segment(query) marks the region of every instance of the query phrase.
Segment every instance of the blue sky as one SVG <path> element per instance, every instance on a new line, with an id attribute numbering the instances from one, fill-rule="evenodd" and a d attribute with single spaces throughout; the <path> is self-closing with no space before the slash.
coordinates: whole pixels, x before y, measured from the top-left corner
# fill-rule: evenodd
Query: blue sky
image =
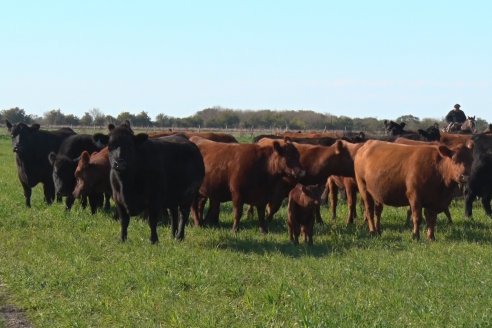
<path id="1" fill-rule="evenodd" d="M 421 118 L 442 118 L 455 103 L 460 103 L 466 114 L 481 117 L 492 123 L 492 19 L 492 2 L 483 1 L 164 1 L 0 1 L 0 110 L 16 106 L 38 115 L 58 107 L 64 112 L 79 115 L 95 107 L 112 116 L 124 111 L 136 113 L 144 110 L 152 117 L 160 113 L 183 118 L 207 107 L 218 106 L 238 109 L 311 110 L 340 116 L 390 118 L 411 114 Z"/>

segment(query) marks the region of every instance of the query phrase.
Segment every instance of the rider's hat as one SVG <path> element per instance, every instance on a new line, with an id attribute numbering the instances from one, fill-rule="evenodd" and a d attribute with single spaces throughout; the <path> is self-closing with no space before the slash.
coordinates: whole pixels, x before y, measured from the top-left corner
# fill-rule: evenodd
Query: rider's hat
<path id="1" fill-rule="evenodd" d="M 461 106 L 459 104 L 455 104 L 454 107 L 454 108 L 459 109 Z"/>

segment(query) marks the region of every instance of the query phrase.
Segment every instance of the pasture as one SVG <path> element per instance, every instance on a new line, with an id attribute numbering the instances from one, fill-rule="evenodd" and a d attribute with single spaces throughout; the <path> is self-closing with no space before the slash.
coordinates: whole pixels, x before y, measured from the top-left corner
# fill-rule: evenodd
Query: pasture
<path id="1" fill-rule="evenodd" d="M 370 238 L 359 207 L 355 226 L 345 227 L 346 205 L 340 203 L 337 222 L 328 221 L 327 206 L 323 205 L 322 216 L 327 224 L 315 227 L 314 246 L 293 245 L 288 241 L 285 206 L 277 213 L 268 235 L 259 235 L 256 219 L 243 217 L 239 234 L 232 233 L 232 210 L 229 204 L 222 205 L 221 227 L 216 229 L 187 227 L 185 241 L 178 242 L 171 239 L 169 226 L 159 226 L 160 243 L 153 247 L 148 241 L 149 229 L 144 220 L 132 218 L 128 231 L 128 241 L 121 244 L 119 236 L 120 226 L 111 213 L 99 212 L 93 216 L 76 202 L 71 212 L 65 212 L 62 204 L 47 206 L 43 203 L 41 186 L 34 187 L 31 210 L 25 207 L 9 139 L 3 130 L 0 142 L 0 280 L 7 296 L 0 299 L 22 310 L 35 327 L 299 327 L 419 327 L 490 326 L 492 319 L 490 308 L 492 301 L 492 221 L 486 217 L 479 202 L 475 202 L 473 221 L 463 219 L 463 201 L 453 201 L 451 211 L 455 222 L 449 225 L 442 214 L 438 218 L 436 242 L 412 241 L 410 228 L 405 225 L 406 209 L 385 208 L 382 221 L 383 236 Z"/>

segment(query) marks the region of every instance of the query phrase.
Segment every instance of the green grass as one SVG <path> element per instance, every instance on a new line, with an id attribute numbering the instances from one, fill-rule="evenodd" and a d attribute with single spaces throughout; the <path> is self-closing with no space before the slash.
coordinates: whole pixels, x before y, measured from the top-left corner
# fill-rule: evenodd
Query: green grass
<path id="1" fill-rule="evenodd" d="M 168 226 L 159 227 L 160 243 L 156 246 L 149 245 L 149 227 L 140 219 L 131 219 L 127 243 L 119 242 L 119 224 L 107 212 L 92 216 L 77 204 L 70 213 L 66 213 L 60 203 L 49 207 L 43 204 L 40 185 L 34 189 L 31 210 L 25 207 L 8 138 L 0 137 L 0 246 L 0 280 L 6 287 L 10 302 L 21 308 L 36 327 L 355 327 L 437 327 L 490 326 L 492 322 L 492 247 L 492 221 L 486 217 L 478 204 L 474 209 L 475 221 L 463 220 L 463 202 L 455 202 L 451 208 L 455 224 L 448 224 L 443 216 L 439 216 L 435 242 L 412 241 L 410 229 L 404 225 L 405 209 L 384 208 L 383 217 L 383 235 L 372 239 L 360 217 L 354 226 L 345 228 L 346 205 L 340 206 L 339 219 L 324 226 L 317 226 L 313 247 L 288 243 L 285 207 L 278 213 L 268 236 L 258 234 L 256 219 L 243 218 L 241 232 L 235 236 L 230 230 L 232 223 L 231 205 L 225 204 L 221 213 L 221 227 L 217 229 L 187 227 L 185 242 L 171 240 Z M 325 220 L 328 216 L 326 205 L 322 213 Z"/>

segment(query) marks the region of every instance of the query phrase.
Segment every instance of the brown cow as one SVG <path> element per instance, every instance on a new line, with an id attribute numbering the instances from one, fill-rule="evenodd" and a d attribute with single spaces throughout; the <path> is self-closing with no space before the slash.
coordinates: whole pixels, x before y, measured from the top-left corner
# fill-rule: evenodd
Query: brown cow
<path id="1" fill-rule="evenodd" d="M 399 137 L 394 141 L 395 143 L 411 145 L 438 145 L 441 143 L 438 141 L 429 141 L 431 142 L 420 141 L 408 139 L 404 137 Z M 441 212 L 445 214 L 447 218 L 448 223 L 452 223 L 453 222 L 449 208 L 447 208 Z M 454 192 L 455 197 L 459 197 L 462 193 L 457 185 L 456 188 Z M 411 218 L 411 211 L 412 210 L 408 209 L 407 214 L 407 224 L 410 224 Z M 450 148 L 452 149 L 458 145 L 458 146 L 465 141 L 461 140 L 460 141 L 456 143 L 452 142 Z"/>
<path id="2" fill-rule="evenodd" d="M 217 211 L 220 203 L 232 200 L 234 215 L 233 230 L 237 232 L 243 209 L 243 204 L 249 204 L 258 207 L 260 231 L 267 232 L 267 226 L 264 218 L 265 208 L 270 199 L 273 186 L 286 175 L 296 179 L 306 174 L 299 162 L 299 153 L 295 146 L 289 142 L 282 144 L 276 141 L 268 145 L 250 144 L 235 144 L 215 142 L 195 136 L 189 139 L 199 147 L 205 164 L 205 177 L 199 191 L 201 197 L 210 199 L 209 211 Z M 194 203 L 192 211 L 196 226 L 202 223 L 202 208 L 198 197 Z"/>
<path id="3" fill-rule="evenodd" d="M 105 206 L 104 205 L 105 210 L 109 210 L 110 206 L 109 200 L 111 196 L 110 173 L 110 167 L 108 146 L 99 151 L 91 155 L 86 151 L 82 152 L 77 167 L 75 171 L 76 185 L 73 191 L 73 197 L 77 198 L 84 195 L 88 195 L 92 213 L 95 213 L 96 209 L 101 205 L 101 196 L 97 195 L 104 195 L 106 199 Z M 91 201 L 92 197 L 96 198 Z"/>
<path id="4" fill-rule="evenodd" d="M 337 175 L 354 177 L 354 170 L 353 159 L 355 154 L 362 144 L 355 144 L 342 140 L 337 140 L 334 144 L 329 147 L 294 143 L 299 152 L 301 165 L 306 171 L 305 176 L 298 181 L 306 185 L 319 184 L 324 185 L 330 175 Z M 271 220 L 280 207 L 283 201 L 288 195 L 294 184 L 285 179 L 278 182 L 278 183 L 273 189 L 272 198 L 269 204 L 268 220 Z M 264 145 L 270 144 L 275 141 L 269 139 L 262 139 L 257 144 Z M 318 209 L 317 217 L 320 215 Z"/>
<path id="5" fill-rule="evenodd" d="M 365 213 L 370 234 L 381 233 L 380 218 L 382 210 L 384 204 L 397 207 L 410 205 L 412 211 L 413 225 L 413 237 L 419 239 L 419 228 L 422 218 L 422 209 L 424 209 L 427 226 L 427 237 L 431 240 L 435 239 L 434 232 L 437 213 L 446 209 L 451 202 L 456 184 L 464 182 L 464 175 L 469 174 L 472 161 L 471 149 L 467 146 L 463 145 L 452 150 L 445 146 L 425 145 L 420 146 L 396 144 L 380 141 L 370 140 L 357 151 L 354 162 L 357 184 L 365 206 Z M 376 222 L 373 221 L 376 214 Z"/>
<path id="6" fill-rule="evenodd" d="M 312 185 L 310 186 L 305 186 L 299 183 L 289 192 L 288 213 L 288 217 L 287 221 L 290 241 L 296 244 L 299 244 L 299 236 L 302 230 L 304 237 L 304 241 L 310 245 L 313 245 L 313 233 L 314 219 L 316 208 L 319 207 L 322 190 L 319 186 Z"/>

